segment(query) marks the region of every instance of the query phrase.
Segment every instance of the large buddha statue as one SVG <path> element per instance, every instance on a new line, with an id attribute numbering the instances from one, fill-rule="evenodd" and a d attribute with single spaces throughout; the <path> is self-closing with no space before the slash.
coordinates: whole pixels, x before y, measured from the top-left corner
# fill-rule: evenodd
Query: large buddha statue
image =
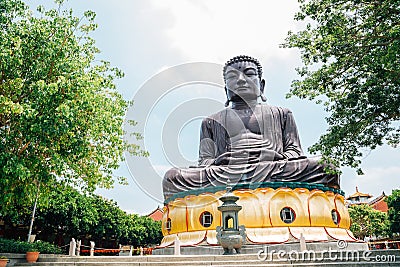
<path id="1" fill-rule="evenodd" d="M 321 184 L 333 188 L 339 188 L 339 176 L 334 174 L 327 174 L 324 170 L 325 165 L 321 164 L 318 157 L 308 158 L 303 155 L 298 133 L 292 112 L 288 109 L 258 103 L 259 98 L 265 102 L 264 89 L 265 81 L 262 77 L 262 68 L 258 60 L 248 56 L 237 56 L 228 61 L 224 66 L 223 74 L 227 99 L 227 108 L 202 120 L 201 129 L 198 167 L 170 169 L 165 175 L 163 182 L 163 188 L 164 198 L 167 199 L 176 193 L 194 189 L 225 185 L 229 179 L 231 183 L 274 182 L 303 182 Z"/>

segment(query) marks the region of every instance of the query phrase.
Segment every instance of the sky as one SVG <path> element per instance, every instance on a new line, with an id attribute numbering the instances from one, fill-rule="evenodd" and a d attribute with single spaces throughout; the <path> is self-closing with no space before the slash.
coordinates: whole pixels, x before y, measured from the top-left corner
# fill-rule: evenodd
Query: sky
<path id="1" fill-rule="evenodd" d="M 130 213 L 148 214 L 158 207 L 162 207 L 161 183 L 164 173 L 173 166 L 185 167 L 196 163 L 198 152 L 199 128 L 201 119 L 224 107 L 225 96 L 222 84 L 222 67 L 228 59 L 241 54 L 252 56 L 260 60 L 267 84 L 265 91 L 268 104 L 287 107 L 293 111 L 304 151 L 308 155 L 307 149 L 327 130 L 324 108 L 307 100 L 301 100 L 295 97 L 288 99 L 284 96 L 289 92 L 291 82 L 297 78 L 295 68 L 301 66 L 300 53 L 295 49 L 285 49 L 278 47 L 283 43 L 288 31 L 297 31 L 303 28 L 303 24 L 294 21 L 293 17 L 298 8 L 297 0 L 251 0 L 247 1 L 229 0 L 112 0 L 69 0 L 63 5 L 67 8 L 72 8 L 76 16 L 81 16 L 86 9 L 96 12 L 97 30 L 91 35 L 96 41 L 96 45 L 101 51 L 97 58 L 105 60 L 124 71 L 125 77 L 117 81 L 117 88 L 126 100 L 134 100 L 134 106 L 128 111 L 127 118 L 137 120 L 138 126 L 126 130 L 140 131 L 145 137 L 141 142 L 142 148 L 150 153 L 150 158 L 128 157 L 115 172 L 115 176 L 126 176 L 130 185 L 117 185 L 111 190 L 100 189 L 96 192 L 107 198 L 115 200 L 122 209 Z M 377 196 L 384 192 L 389 195 L 392 189 L 399 188 L 400 156 L 398 149 L 386 146 L 367 152 L 361 167 L 366 175 L 358 176 L 353 169 L 342 168 L 341 185 L 347 196 L 355 192 L 356 185 L 363 192 Z M 49 7 L 55 6 L 49 0 L 28 0 L 28 4 L 33 8 L 40 4 Z"/>

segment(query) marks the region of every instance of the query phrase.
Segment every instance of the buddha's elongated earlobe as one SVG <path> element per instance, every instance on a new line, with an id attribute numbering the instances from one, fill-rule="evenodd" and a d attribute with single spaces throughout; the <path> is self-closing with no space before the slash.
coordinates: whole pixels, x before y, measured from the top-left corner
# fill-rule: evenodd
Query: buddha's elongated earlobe
<path id="1" fill-rule="evenodd" d="M 229 106 L 229 102 L 231 101 L 229 98 L 228 94 L 228 90 L 227 89 L 225 85 L 225 89 L 224 87 L 226 95 L 227 99 L 227 100 L 224 105 L 226 106 L 224 107 L 228 107 Z"/>
<path id="2" fill-rule="evenodd" d="M 267 100 L 266 96 L 264 94 L 265 85 L 265 81 L 263 78 L 260 83 L 260 94 L 259 96 L 263 102 L 266 102 Z"/>

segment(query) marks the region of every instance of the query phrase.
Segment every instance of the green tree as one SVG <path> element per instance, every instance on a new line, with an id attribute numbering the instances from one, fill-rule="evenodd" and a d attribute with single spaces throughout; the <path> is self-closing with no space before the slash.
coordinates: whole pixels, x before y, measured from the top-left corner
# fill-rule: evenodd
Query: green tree
<path id="1" fill-rule="evenodd" d="M 396 233 L 400 234 L 400 189 L 395 189 L 397 190 L 392 190 L 392 194 L 388 196 L 386 200 L 388 205 L 389 210 L 388 211 L 388 217 L 390 224 L 390 229 L 392 233 Z"/>
<path id="2" fill-rule="evenodd" d="M 122 236 L 126 235 L 129 229 L 127 223 L 127 216 L 126 212 L 120 209 L 115 201 L 111 200 L 104 199 L 103 197 L 96 195 L 93 196 L 95 210 L 96 208 L 99 218 L 96 226 L 91 229 L 87 234 L 91 235 L 91 238 L 95 240 L 100 240 L 104 239 L 109 240 L 116 240 L 117 243 Z"/>
<path id="3" fill-rule="evenodd" d="M 163 237 L 161 229 L 161 221 L 155 221 L 152 219 L 146 216 L 138 216 L 137 218 L 136 216 L 137 224 L 137 225 L 132 232 L 134 234 L 132 237 L 136 236 L 140 238 L 138 240 L 134 239 L 133 240 L 132 238 L 130 243 L 136 246 L 148 246 L 160 244 L 161 241 Z"/>
<path id="4" fill-rule="evenodd" d="M 136 246 L 147 246 L 153 244 L 159 244 L 162 238 L 161 227 L 160 222 L 156 222 L 149 218 L 135 214 L 128 214 L 119 208 L 116 202 L 94 194 L 84 194 L 73 188 L 60 184 L 58 188 L 50 193 L 48 205 L 41 205 L 38 210 L 35 231 L 40 232 L 38 239 L 54 242 L 58 243 L 66 238 L 68 240 L 73 237 L 77 239 L 89 239 L 95 242 L 99 246 L 104 246 L 104 242 L 116 248 L 116 244 L 130 244 Z M 27 215 L 20 214 L 20 218 L 24 218 L 27 223 Z"/>
<path id="5" fill-rule="evenodd" d="M 388 232 L 389 223 L 387 213 L 379 211 L 374 209 L 368 205 L 362 204 L 360 205 L 356 205 L 349 207 L 349 211 L 351 220 L 351 225 L 350 229 L 353 233 L 356 238 L 363 239 L 367 236 L 387 236 Z"/>
<path id="6" fill-rule="evenodd" d="M 79 192 L 71 187 L 60 184 L 49 194 L 49 202 L 45 205 L 39 205 L 39 206 L 35 222 L 35 233 L 40 232 L 38 239 L 57 243 L 65 238 L 70 239 L 71 237 L 80 238 L 92 233 L 99 221 L 100 212 L 99 212 L 92 195 L 87 195 Z"/>
<path id="7" fill-rule="evenodd" d="M 13 207 L 31 205 L 40 188 L 40 202 L 46 201 L 49 192 L 57 187 L 58 181 L 86 190 L 91 191 L 98 187 L 110 188 L 114 180 L 112 173 L 123 159 L 123 150 L 139 155 L 147 155 L 135 145 L 124 142 L 122 124 L 128 104 L 116 90 L 115 79 L 123 77 L 123 73 L 118 69 L 110 66 L 110 62 L 94 60 L 99 51 L 89 34 L 97 27 L 94 21 L 95 13 L 87 10 L 82 18 L 74 17 L 72 10 L 62 10 L 62 0 L 55 1 L 61 6 L 57 9 L 45 10 L 43 6 L 38 6 L 38 16 L 34 14 L 22 0 L 1 0 L 0 5 L 0 192 L 0 214 L 5 215 L 13 212 Z M 125 178 L 118 178 L 119 182 L 125 182 Z"/>
<path id="8" fill-rule="evenodd" d="M 145 216 L 142 216 L 144 219 L 143 225 L 144 224 L 146 228 L 147 236 L 145 240 L 144 239 L 143 244 L 147 246 L 154 245 L 158 245 L 160 244 L 163 237 L 162 230 L 161 232 L 162 221 L 155 221 L 152 219 Z"/>
<path id="9" fill-rule="evenodd" d="M 147 246 L 160 243 L 162 238 L 161 223 L 153 220 L 145 216 L 140 216 L 136 214 L 128 214 L 120 209 L 114 201 L 104 199 L 99 196 L 94 196 L 96 204 L 94 204 L 99 215 L 99 221 L 89 234 L 96 240 L 100 240 L 104 239 L 109 240 L 114 240 L 120 244 L 129 244 L 137 247 L 142 246 Z"/>
<path id="10" fill-rule="evenodd" d="M 301 11 L 296 14 L 295 20 L 306 22 L 306 29 L 296 33 L 290 32 L 283 47 L 290 48 L 299 48 L 304 66 L 296 70 L 302 79 L 293 81 L 291 91 L 288 96 L 296 95 L 301 98 L 307 98 L 323 104 L 330 115 L 327 119 L 329 127 L 326 133 L 320 137 L 319 141 L 310 148 L 310 153 L 320 151 L 326 160 L 338 166 L 345 165 L 355 168 L 359 167 L 363 153 L 367 149 L 373 149 L 386 143 L 395 146 L 399 145 L 400 129 L 398 122 L 400 117 L 400 5 L 398 0 L 373 1 L 335 0 L 299 0 Z M 362 174 L 361 169 L 357 171 Z"/>

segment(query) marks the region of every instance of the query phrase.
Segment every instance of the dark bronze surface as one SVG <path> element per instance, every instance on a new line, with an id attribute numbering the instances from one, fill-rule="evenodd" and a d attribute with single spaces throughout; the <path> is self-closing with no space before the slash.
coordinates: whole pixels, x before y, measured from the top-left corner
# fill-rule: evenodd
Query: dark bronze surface
<path id="1" fill-rule="evenodd" d="M 257 101 L 259 97 L 265 102 L 264 91 L 265 82 L 262 78 L 262 69 L 257 60 L 246 56 L 239 56 L 228 61 L 224 68 L 225 88 L 228 102 L 231 106 L 206 118 L 202 121 L 201 128 L 199 154 L 199 166 L 195 168 L 173 168 L 166 173 L 163 182 L 163 191 L 165 200 L 177 193 L 195 189 L 225 185 L 229 178 L 232 183 L 273 182 L 303 182 L 319 184 L 339 189 L 339 176 L 325 173 L 323 164 L 319 164 L 319 158 L 307 158 L 303 154 L 297 129 L 292 113 L 289 109 L 262 104 Z"/>

